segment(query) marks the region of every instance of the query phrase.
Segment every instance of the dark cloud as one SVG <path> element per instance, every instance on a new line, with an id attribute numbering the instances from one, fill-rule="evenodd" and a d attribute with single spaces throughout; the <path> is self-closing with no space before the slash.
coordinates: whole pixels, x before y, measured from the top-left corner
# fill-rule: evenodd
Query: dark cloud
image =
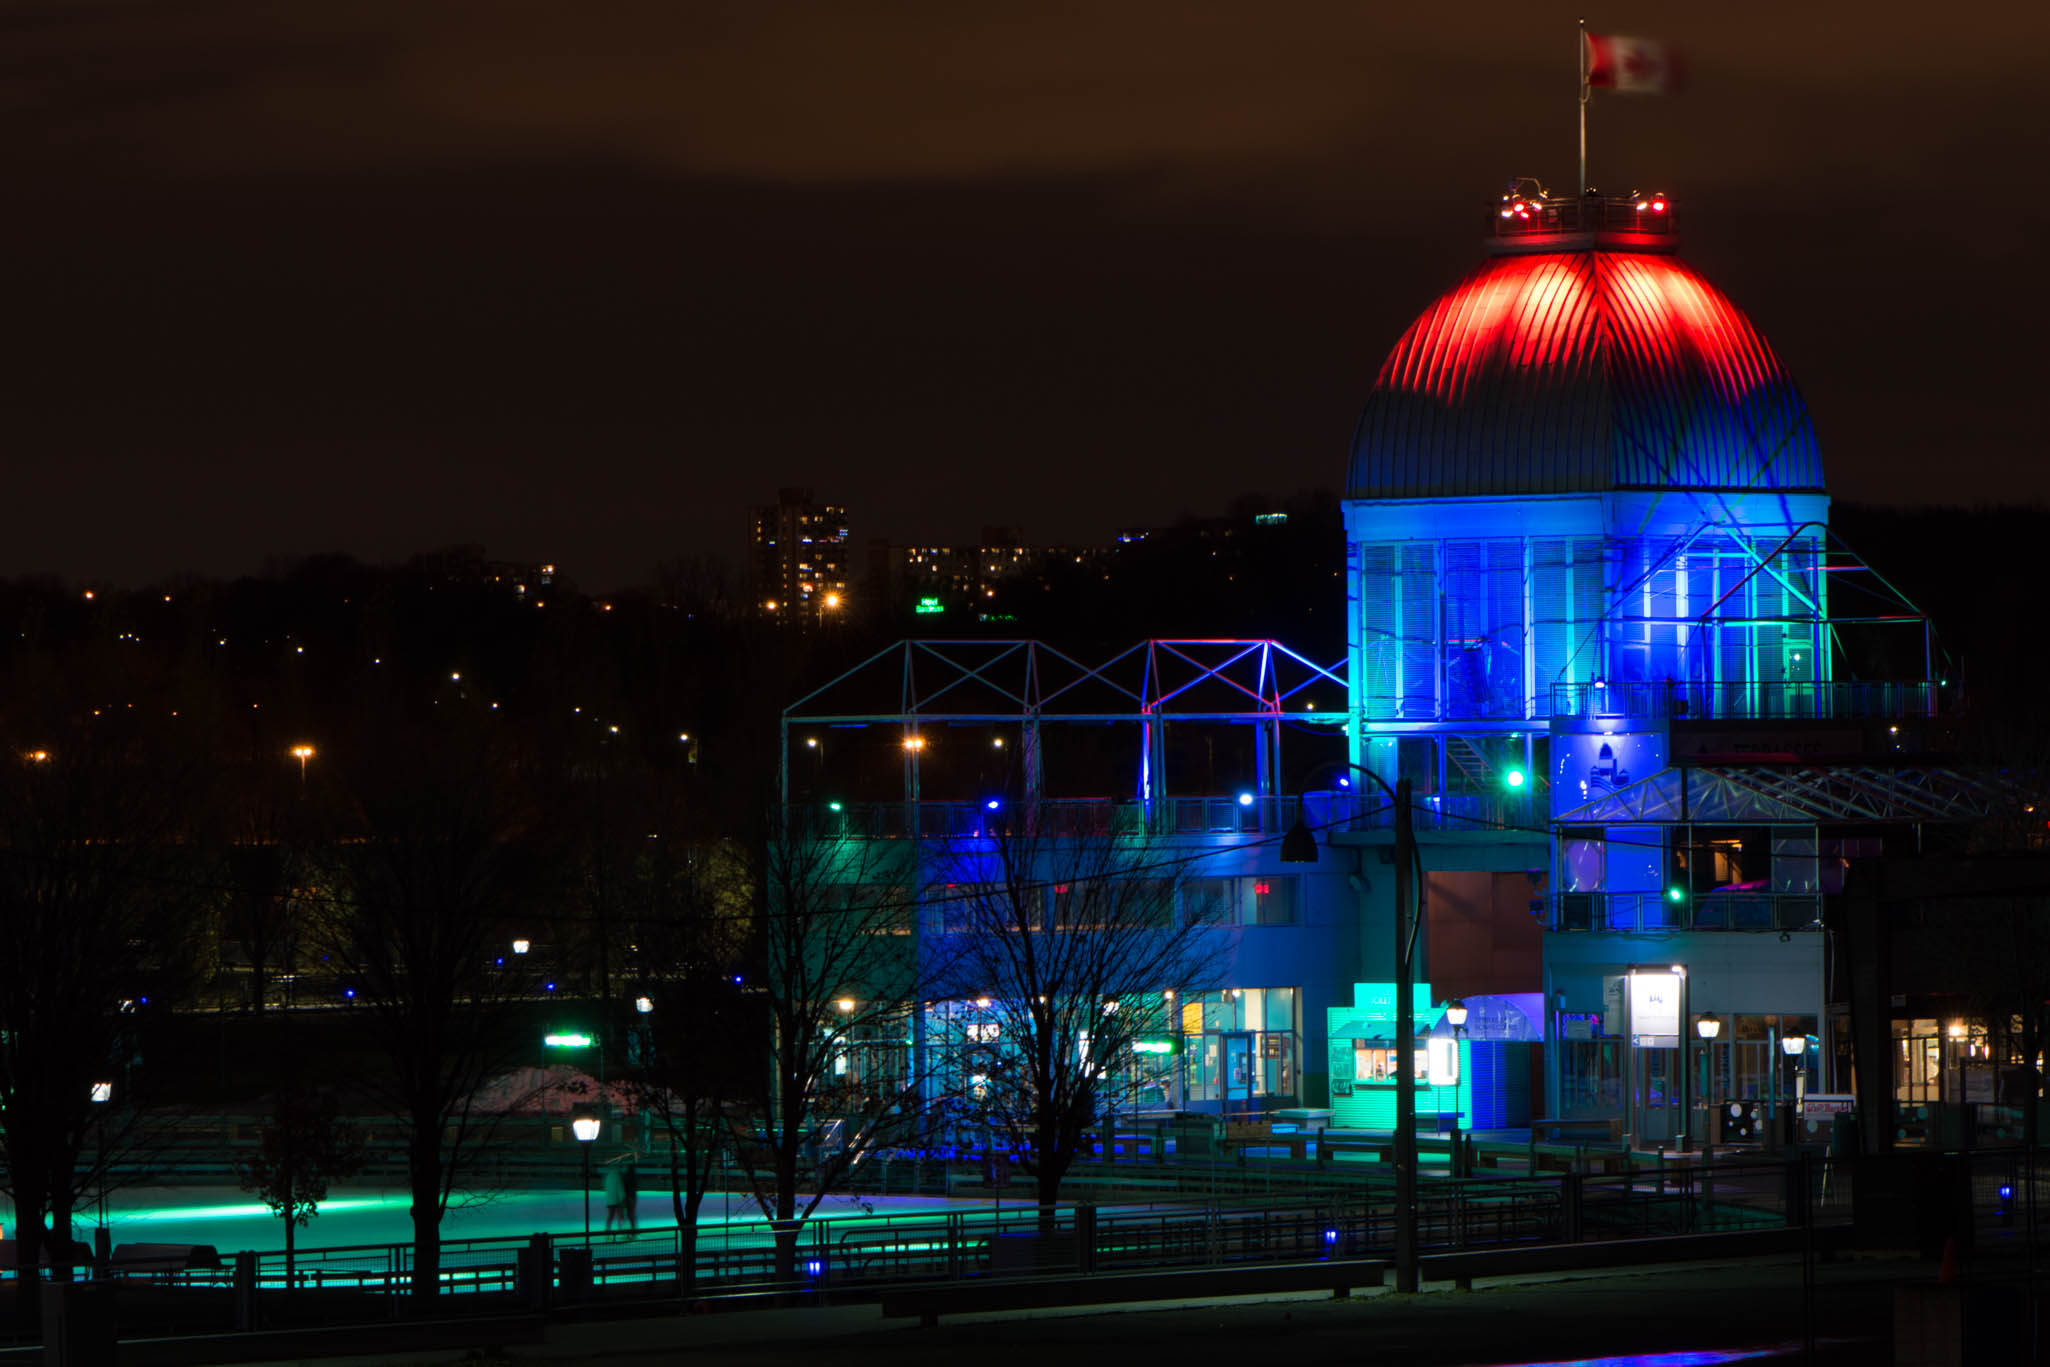
<path id="1" fill-rule="evenodd" d="M 0 567 L 143 578 L 184 568 L 232 572 L 274 551 L 339 547 L 380 558 L 455 540 L 564 563 L 603 586 L 684 549 L 735 549 L 743 506 L 790 482 L 849 503 L 861 535 L 960 537 L 1003 521 L 1046 539 L 1101 540 L 1113 527 L 1340 478 L 1353 414 L 1381 356 L 1411 316 L 1474 260 L 1480 206 L 1509 172 L 1573 177 L 1572 30 L 1526 6 L 1206 5 L 409 4 L 112 4 L 0 10 L 15 211 L 6 292 L 14 343 L 6 417 L 19 517 Z M 1687 213 L 1688 255 L 1753 315 L 1809 391 L 1839 493 L 1886 500 L 2044 495 L 2030 395 L 2041 358 L 2042 128 L 2022 74 L 2050 28 L 2039 7 L 1989 10 L 1939 41 L 1916 11 L 1832 2 L 1816 6 L 1633 6 L 1627 27 L 1684 45 L 1694 72 L 1686 97 L 1598 101 L 1592 112 L 1595 180 L 1672 189 Z"/>

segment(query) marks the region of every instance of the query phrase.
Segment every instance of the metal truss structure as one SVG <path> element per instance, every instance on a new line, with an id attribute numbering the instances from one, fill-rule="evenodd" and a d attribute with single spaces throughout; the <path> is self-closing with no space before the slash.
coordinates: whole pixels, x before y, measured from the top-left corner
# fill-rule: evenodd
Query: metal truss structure
<path id="1" fill-rule="evenodd" d="M 2010 810 L 2026 800 L 2017 788 L 1996 774 L 1943 767 L 1795 766 L 1730 765 L 1674 767 L 1554 817 L 1555 826 L 1586 824 L 1804 824 L 1850 822 L 1971 822 Z"/>
<path id="2" fill-rule="evenodd" d="M 1143 729 L 1140 796 L 1151 797 L 1152 776 L 1164 773 L 1165 721 L 1251 725 L 1257 737 L 1257 779 L 1262 797 L 1279 793 L 1279 740 L 1281 723 L 1344 726 L 1349 718 L 1345 663 L 1322 665 L 1270 639 L 1148 639 L 1093 664 L 1034 640 L 905 640 L 886 648 L 786 708 L 782 721 L 782 791 L 788 801 L 791 727 L 810 725 L 843 726 L 896 725 L 914 736 L 921 725 L 999 724 L 1020 726 L 1028 794 L 1038 792 L 1038 728 L 1048 723 L 1131 723 Z"/>

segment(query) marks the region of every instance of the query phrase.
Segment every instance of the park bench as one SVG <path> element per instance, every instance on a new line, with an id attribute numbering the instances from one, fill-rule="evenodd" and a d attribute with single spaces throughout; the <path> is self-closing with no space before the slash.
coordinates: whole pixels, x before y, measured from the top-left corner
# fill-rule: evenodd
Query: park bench
<path id="1" fill-rule="evenodd" d="M 886 1292 L 881 1306 L 884 1318 L 918 1318 L 924 1326 L 936 1326 L 940 1315 L 1136 1302 L 1328 1290 L 1338 1297 L 1348 1296 L 1352 1289 L 1382 1286 L 1387 1264 L 1381 1260 L 1335 1259 L 1310 1263 L 1077 1276 L 1073 1275 L 1011 1279 L 979 1279 Z"/>
<path id="2" fill-rule="evenodd" d="M 1458 1290 L 1470 1290 L 1475 1277 L 1526 1275 L 1602 1267 L 1759 1256 L 1798 1250 L 1807 1231 L 1784 1227 L 1704 1234 L 1672 1235 L 1648 1238 L 1534 1245 L 1427 1254 L 1418 1258 L 1421 1281 L 1452 1281 Z"/>
<path id="3" fill-rule="evenodd" d="M 1591 1140 L 1603 1140 L 1620 1143 L 1623 1138 L 1621 1117 L 1594 1117 L 1590 1118 L 1543 1118 L 1531 1120 L 1530 1127 L 1534 1138 L 1541 1133 L 1555 1143 L 1568 1134 Z"/>
<path id="4" fill-rule="evenodd" d="M 1224 1141 L 1227 1147 L 1237 1151 L 1240 1161 L 1244 1160 L 1247 1149 L 1286 1149 L 1291 1159 L 1302 1160 L 1306 1155 L 1306 1143 L 1317 1136 L 1301 1131 L 1285 1131 L 1277 1134 L 1271 1124 L 1234 1122 L 1226 1124 Z"/>

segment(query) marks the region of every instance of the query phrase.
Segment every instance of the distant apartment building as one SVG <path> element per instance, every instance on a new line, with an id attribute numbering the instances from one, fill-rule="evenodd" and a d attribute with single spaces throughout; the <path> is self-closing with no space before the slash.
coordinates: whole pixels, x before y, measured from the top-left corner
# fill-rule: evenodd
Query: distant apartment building
<path id="1" fill-rule="evenodd" d="M 849 610 L 848 562 L 849 532 L 845 507 L 815 502 L 811 488 L 779 489 L 777 503 L 750 509 L 749 569 L 755 607 L 767 617 L 803 628 Z"/>
<path id="2" fill-rule="evenodd" d="M 870 540 L 868 554 L 868 574 L 878 600 L 922 615 L 952 612 L 988 618 L 1004 612 L 1006 595 L 1021 589 L 1036 592 L 1050 591 L 1059 575 L 1101 568 L 1109 549 L 1027 546 L 1014 528 L 985 526 L 976 546 L 953 546 L 922 544 L 899 546 L 882 539 Z"/>

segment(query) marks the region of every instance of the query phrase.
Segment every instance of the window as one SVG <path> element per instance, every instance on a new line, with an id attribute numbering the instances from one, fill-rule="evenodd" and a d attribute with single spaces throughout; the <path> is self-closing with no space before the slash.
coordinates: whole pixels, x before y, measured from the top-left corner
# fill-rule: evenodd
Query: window
<path id="1" fill-rule="evenodd" d="M 1187 923 L 1197 925 L 1226 925 L 1234 922 L 1234 880 L 1222 878 L 1196 878 L 1188 881 L 1184 887 L 1183 902 Z"/>
<path id="2" fill-rule="evenodd" d="M 1294 925 L 1297 919 L 1296 902 L 1296 880 L 1294 876 L 1258 877 L 1251 880 L 1254 910 L 1254 923 L 1261 925 Z"/>
<path id="3" fill-rule="evenodd" d="M 1183 887 L 1184 919 L 1195 925 L 1297 925 L 1299 880 L 1293 875 L 1263 875 L 1251 877 L 1190 879 Z"/>

